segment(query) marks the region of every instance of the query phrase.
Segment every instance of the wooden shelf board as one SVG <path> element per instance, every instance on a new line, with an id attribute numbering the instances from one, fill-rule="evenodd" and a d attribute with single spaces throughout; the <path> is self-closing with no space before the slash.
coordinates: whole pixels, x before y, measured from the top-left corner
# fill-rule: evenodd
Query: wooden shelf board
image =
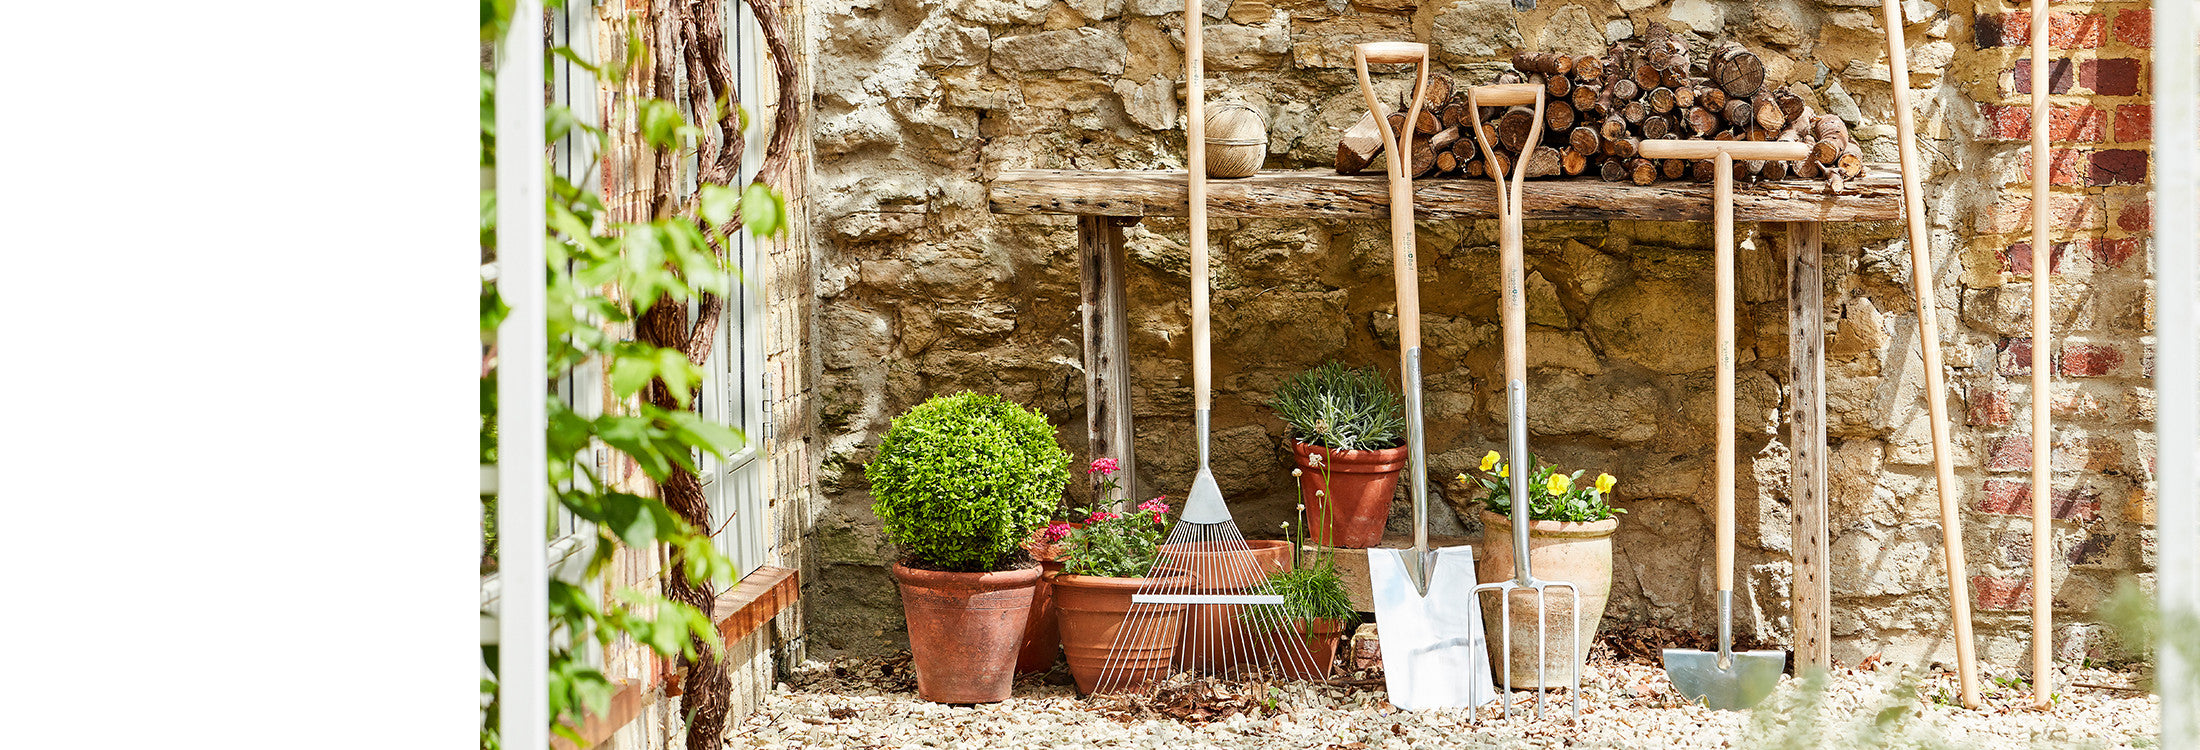
<path id="1" fill-rule="evenodd" d="M 994 213 L 1143 217 L 1185 215 L 1188 197 L 1184 171 L 1178 170 L 1006 170 L 990 184 L 990 204 Z M 1252 218 L 1384 219 L 1389 216 L 1387 183 L 1381 173 L 1343 176 L 1328 170 L 1264 171 L 1247 178 L 1208 181 L 1210 216 Z M 1713 186 L 1707 183 L 1663 182 L 1648 187 L 1578 178 L 1528 181 L 1523 189 L 1528 220 L 1589 220 L 1712 221 Z M 1823 180 L 1799 180 L 1737 185 L 1735 192 L 1737 222 L 1895 221 L 1901 219 L 1902 197 L 1898 175 L 1883 165 L 1872 165 L 1863 178 L 1850 181 L 1841 193 L 1833 194 Z M 1493 218 L 1494 184 L 1486 179 L 1433 178 L 1415 180 L 1416 217 L 1425 220 Z"/>

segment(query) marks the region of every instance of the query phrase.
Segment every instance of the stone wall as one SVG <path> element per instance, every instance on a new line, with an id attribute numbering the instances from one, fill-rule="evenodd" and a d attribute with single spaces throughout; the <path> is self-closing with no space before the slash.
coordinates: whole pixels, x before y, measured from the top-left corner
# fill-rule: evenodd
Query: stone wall
<path id="1" fill-rule="evenodd" d="M 809 592 L 810 644 L 828 650 L 874 651 L 902 644 L 900 612 L 861 468 L 891 416 L 932 394 L 967 389 L 1000 393 L 1049 413 L 1074 454 L 1085 449 L 1072 220 L 990 216 L 984 180 L 1002 168 L 1182 168 L 1180 4 L 1150 0 L 829 0 L 815 4 L 817 316 L 822 511 Z M 1697 224 L 1530 222 L 1533 443 L 1548 460 L 1617 474 L 1623 517 L 1610 617 L 1703 629 L 1713 627 L 1708 548 L 1712 400 L 1710 226 Z M 1324 167 L 1341 130 L 1364 110 L 1350 70 L 1350 44 L 1378 40 L 1423 40 L 1461 83 L 1487 82 L 1517 47 L 1590 53 L 1651 23 L 1744 42 L 1814 107 L 1846 118 L 1874 162 L 1894 160 L 1891 102 L 1877 0 L 1550 0 L 1517 15 L 1506 0 L 1212 0 L 1204 5 L 1211 100 L 1246 100 L 1271 121 L 1270 168 Z M 2028 281 L 2007 264 L 2023 255 L 2026 146 L 2002 136 L 2022 136 L 2023 16 L 2008 0 L 1908 0 L 1907 28 L 1930 190 L 1943 343 L 1948 361 L 1970 556 L 1988 659 L 2015 664 L 2024 645 L 2027 390 L 2022 375 Z M 2117 575 L 2151 568 L 2145 151 L 2143 2 L 2058 3 L 2057 35 L 2080 62 L 2057 81 L 2070 108 L 2091 107 L 2061 128 L 2057 209 L 2078 232 L 2058 251 L 2059 425 L 2058 613 L 2076 636 Z M 1907 252 L 1899 223 L 1826 228 L 1837 659 L 1952 660 Z M 1284 377 L 1329 358 L 1398 370 L 1387 230 L 1379 222 L 1216 221 L 1216 472 L 1246 532 L 1271 537 L 1293 505 L 1280 423 L 1261 404 Z M 1493 222 L 1426 222 L 1419 227 L 1432 483 L 1458 517 L 1438 519 L 1438 531 L 1478 531 L 1471 506 L 1445 481 L 1502 440 Z M 1740 254 L 1741 565 L 1740 632 L 1784 642 L 1792 515 L 1786 501 L 1784 250 L 1768 230 Z M 1142 492 L 1180 495 L 1192 472 L 1185 243 L 1181 221 L 1153 220 L 1128 230 L 1133 388 Z M 1378 84 L 1395 99 L 1409 82 L 1393 71 Z"/>

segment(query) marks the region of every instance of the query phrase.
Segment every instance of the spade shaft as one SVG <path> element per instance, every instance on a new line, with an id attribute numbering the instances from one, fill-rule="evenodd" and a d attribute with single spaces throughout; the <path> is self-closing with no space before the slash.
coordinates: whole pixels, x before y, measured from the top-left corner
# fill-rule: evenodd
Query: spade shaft
<path id="1" fill-rule="evenodd" d="M 1408 424 L 1409 488 L 1413 513 L 1413 552 L 1406 561 L 1417 591 L 1426 596 L 1429 583 L 1429 552 L 1426 529 L 1427 498 L 1420 362 L 1420 330 L 1412 174 L 1402 142 L 1411 132 L 1393 133 L 1370 77 L 1368 64 L 1416 64 L 1417 79 L 1404 123 L 1416 122 L 1426 100 L 1429 71 L 1427 45 L 1413 42 L 1375 42 L 1354 46 L 1355 67 L 1361 91 L 1375 119 L 1384 148 L 1389 196 L 1401 361 Z"/>

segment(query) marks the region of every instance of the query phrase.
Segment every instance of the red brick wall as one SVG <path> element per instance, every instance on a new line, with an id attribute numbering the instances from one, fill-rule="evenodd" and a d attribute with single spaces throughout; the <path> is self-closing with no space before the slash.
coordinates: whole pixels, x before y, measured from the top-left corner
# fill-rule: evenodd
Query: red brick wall
<path id="1" fill-rule="evenodd" d="M 2057 559 L 2054 585 L 2063 656 L 2103 655 L 2106 642 L 2081 623 L 2123 574 L 2150 575 L 2153 520 L 2150 289 L 2146 287 L 2151 228 L 2150 3 L 2056 1 L 2049 19 L 2050 132 L 2052 245 L 2049 258 L 2055 289 L 2053 508 Z M 1969 384 L 1968 422 L 1980 437 L 1981 460 L 1970 524 L 1987 547 L 1973 551 L 1973 594 L 1982 619 L 2014 618 L 2030 607 L 2036 584 L 2030 574 L 2030 339 L 2022 334 L 2001 337 L 1993 366 L 1974 369 Z M 2030 217 L 2032 18 L 2029 0 L 1985 1 L 1973 21 L 1972 52 L 1994 65 L 1999 80 L 1974 88 L 1984 126 L 1976 137 L 1992 147 L 2023 149 L 2022 157 L 2006 161 L 1997 203 L 1973 223 L 1974 241 L 1995 247 L 2003 293 L 2028 295 L 2032 252 Z"/>

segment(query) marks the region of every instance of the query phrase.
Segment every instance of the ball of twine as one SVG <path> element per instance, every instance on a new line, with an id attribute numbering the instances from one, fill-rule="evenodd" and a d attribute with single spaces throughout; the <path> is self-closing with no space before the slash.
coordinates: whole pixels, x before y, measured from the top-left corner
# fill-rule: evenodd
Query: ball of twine
<path id="1" fill-rule="evenodd" d="M 1211 106 L 1206 112 L 1204 138 L 1208 148 L 1206 164 L 1208 176 L 1212 178 L 1237 178 L 1250 176 L 1258 171 L 1265 160 L 1268 140 L 1264 118 L 1251 106 L 1238 102 L 1223 102 Z"/>

